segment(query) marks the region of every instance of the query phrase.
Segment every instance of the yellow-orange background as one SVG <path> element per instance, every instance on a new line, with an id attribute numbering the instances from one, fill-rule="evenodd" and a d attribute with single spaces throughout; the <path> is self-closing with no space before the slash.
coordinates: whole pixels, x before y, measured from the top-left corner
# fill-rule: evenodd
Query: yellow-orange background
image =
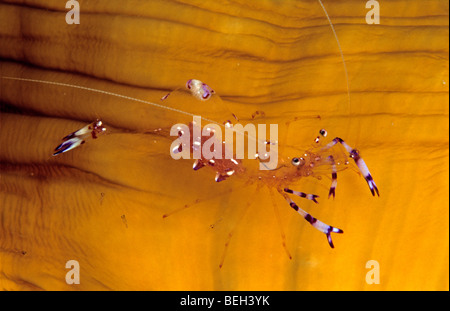
<path id="1" fill-rule="evenodd" d="M 280 124 L 280 145 L 293 147 L 279 154 L 292 157 L 287 151 L 308 149 L 320 128 L 326 128 L 332 137 L 339 136 L 361 152 L 380 190 L 380 198 L 372 198 L 363 178 L 349 169 L 339 173 L 336 200 L 326 200 L 329 171 L 321 181 L 311 178 L 294 182 L 293 189 L 320 194 L 320 205 L 296 198 L 300 206 L 325 222 L 343 229 L 345 234 L 333 237 L 336 249 L 330 249 L 324 237 L 294 212 L 278 194 L 272 194 L 251 176 L 215 183 L 212 170 L 192 171 L 192 161 L 174 161 L 167 153 L 171 140 L 152 131 L 160 127 L 168 130 L 179 115 L 147 105 L 78 89 L 20 81 L 0 80 L 2 106 L 0 139 L 1 179 L 0 222 L 0 288 L 8 290 L 324 290 L 448 290 L 449 286 L 448 29 L 449 1 L 381 1 L 381 25 L 367 25 L 365 1 L 323 1 L 337 32 L 347 64 L 351 97 L 349 106 L 344 69 L 332 31 L 318 1 L 81 1 L 81 25 L 67 25 L 65 19 L 66 10 L 60 1 L 4 1 L 0 5 L 0 76 L 40 79 L 98 88 L 155 102 L 168 91 L 182 86 L 191 77 L 207 82 L 244 122 L 257 109 L 265 112 L 268 122 Z M 56 158 L 50 154 L 63 136 L 100 117 L 108 127 L 108 134 Z M 65 284 L 66 261 L 76 259 L 81 265 L 81 284 Z M 380 265 L 380 285 L 366 284 L 366 261 L 377 260 Z M 218 267 L 228 233 L 237 224 L 222 269 Z M 209 117 L 208 106 L 185 106 L 184 110 Z M 293 257 L 290 261 L 281 246 L 280 227 L 286 235 L 286 245 Z M 162 215 L 188 204 L 189 208 L 164 219 Z"/>

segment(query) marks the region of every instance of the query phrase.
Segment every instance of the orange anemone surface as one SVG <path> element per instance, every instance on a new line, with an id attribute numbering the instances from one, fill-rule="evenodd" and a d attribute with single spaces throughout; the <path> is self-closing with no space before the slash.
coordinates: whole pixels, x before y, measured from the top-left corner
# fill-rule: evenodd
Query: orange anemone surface
<path id="1" fill-rule="evenodd" d="M 380 1 L 380 24 L 367 24 L 365 1 L 322 1 L 334 26 L 345 61 L 345 67 L 334 33 L 318 1 L 98 1 L 80 2 L 80 24 L 67 24 L 64 1 L 10 0 L 0 3 L 0 76 L 50 81 L 104 90 L 170 107 L 172 101 L 181 110 L 222 122 L 226 116 L 208 106 L 208 101 L 160 100 L 162 96 L 193 78 L 206 82 L 240 122 L 279 124 L 279 157 L 288 160 L 310 149 L 321 127 L 329 131 L 322 144 L 338 136 L 359 150 L 380 190 L 380 197 L 372 197 L 366 183 L 353 163 L 338 171 L 336 198 L 327 199 L 331 176 L 330 166 L 316 170 L 315 176 L 286 180 L 291 189 L 319 195 L 319 204 L 292 196 L 299 206 L 324 222 L 344 230 L 344 234 L 333 234 L 334 249 L 330 248 L 324 236 L 290 208 L 270 179 L 260 180 L 254 170 L 216 184 L 213 169 L 192 170 L 193 160 L 173 160 L 168 149 L 174 138 L 167 133 L 176 122 L 189 122 L 189 116 L 160 107 L 79 88 L 2 78 L 0 82 L 1 113 L 0 118 L 0 289 L 7 290 L 449 290 L 449 232 L 448 1 Z M 100 118 L 107 129 L 106 133 L 68 152 L 52 157 L 52 152 L 64 136 Z M 80 268 L 80 284 L 66 283 L 67 261 L 76 259 Z M 379 284 L 370 284 L 375 274 L 379 274 Z M 333 149 L 336 155 L 344 154 L 339 145 Z"/>

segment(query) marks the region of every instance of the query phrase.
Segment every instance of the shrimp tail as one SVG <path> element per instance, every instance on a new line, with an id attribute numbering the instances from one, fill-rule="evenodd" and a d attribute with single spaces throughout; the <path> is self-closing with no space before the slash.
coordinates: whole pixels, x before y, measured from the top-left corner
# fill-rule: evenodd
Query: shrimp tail
<path id="1" fill-rule="evenodd" d="M 85 143 L 85 139 L 88 137 L 92 137 L 92 139 L 96 139 L 98 134 L 100 134 L 106 131 L 106 129 L 103 125 L 101 120 L 97 119 L 96 121 L 66 136 L 62 140 L 64 142 L 57 146 L 54 151 L 53 156 L 66 152 L 75 148 Z"/>
<path id="2" fill-rule="evenodd" d="M 65 141 L 56 147 L 54 151 L 53 156 L 66 152 L 79 146 L 85 142 L 85 141 L 77 137 L 73 137 Z"/>

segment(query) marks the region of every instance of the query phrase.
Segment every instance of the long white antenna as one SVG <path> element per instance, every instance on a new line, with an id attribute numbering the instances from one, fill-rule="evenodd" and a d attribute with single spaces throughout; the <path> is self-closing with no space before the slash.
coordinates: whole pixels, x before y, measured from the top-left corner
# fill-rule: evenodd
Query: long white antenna
<path id="1" fill-rule="evenodd" d="M 22 78 L 3 76 L 0 78 L 5 79 L 24 81 L 38 83 L 74 88 L 108 95 L 117 97 L 132 101 L 138 102 L 164 109 L 170 110 L 179 113 L 191 116 L 195 116 L 196 115 L 182 110 L 166 106 L 148 101 L 136 98 L 107 91 L 76 85 L 57 82 L 41 80 Z M 223 127 L 223 125 L 215 121 L 202 117 L 201 119 L 218 125 Z"/>
<path id="2" fill-rule="evenodd" d="M 348 103 L 350 109 L 350 102 L 351 104 L 350 95 L 350 90 L 348 74 L 347 68 L 343 52 L 336 32 L 332 22 L 328 14 L 326 9 L 323 4 L 321 0 L 318 0 L 318 1 L 322 8 L 326 16 L 333 33 L 339 49 L 344 69 L 346 80 L 347 87 Z"/>
<path id="3" fill-rule="evenodd" d="M 140 99 L 120 94 L 93 88 L 83 86 L 51 81 L 33 79 L 12 77 L 6 76 L 1 76 L 0 79 L 5 79 L 23 81 L 37 83 L 52 85 L 60 86 L 78 89 L 84 90 L 116 97 L 149 105 L 162 109 L 165 109 L 193 117 L 197 115 L 182 110 L 163 105 Z M 265 143 L 264 141 L 256 138 L 250 135 L 244 131 L 240 131 L 236 129 L 233 129 L 235 132 L 240 133 L 256 142 L 260 142 Z M 208 122 L 213 123 L 221 127 L 226 128 L 225 125 L 219 122 L 200 116 L 201 119 Z"/>

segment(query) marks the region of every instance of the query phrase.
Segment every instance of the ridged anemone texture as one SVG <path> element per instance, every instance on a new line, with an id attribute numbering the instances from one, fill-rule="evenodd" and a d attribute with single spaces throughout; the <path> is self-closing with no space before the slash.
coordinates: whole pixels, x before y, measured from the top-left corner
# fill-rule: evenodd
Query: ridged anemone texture
<path id="1" fill-rule="evenodd" d="M 319 220 L 344 230 L 343 234 L 332 234 L 335 249 L 330 248 L 323 233 L 319 232 L 294 211 L 279 192 L 276 181 L 258 177 L 259 171 L 250 169 L 217 184 L 214 169 L 192 170 L 193 160 L 173 160 L 168 150 L 175 139 L 168 134 L 173 124 L 190 122 L 191 116 L 160 107 L 79 88 L 21 80 L 1 79 L 0 185 L 0 289 L 9 290 L 449 290 L 449 210 L 448 1 L 380 1 L 380 24 L 366 24 L 365 1 L 323 1 L 338 37 L 345 64 L 328 19 L 318 1 L 166 1 L 80 1 L 80 24 L 66 24 L 65 1 L 7 0 L 0 3 L 0 76 L 49 81 L 98 89 L 140 99 L 221 122 L 227 120 L 226 107 L 242 122 L 279 124 L 279 159 L 287 161 L 311 149 L 320 129 L 325 128 L 329 135 L 319 143 L 324 145 L 339 136 L 361 153 L 381 193 L 374 198 L 353 161 L 339 166 L 335 200 L 327 198 L 331 180 L 331 164 L 314 168 L 314 177 L 285 178 L 290 189 L 319 195 L 318 204 L 289 194 L 298 205 Z M 51 154 L 63 137 L 99 118 L 108 130 L 96 139 L 55 157 Z M 214 101 L 192 101 L 179 90 L 161 102 L 161 97 L 195 77 L 215 89 Z M 80 265 L 80 284 L 66 284 L 67 262 L 75 259 Z M 379 284 L 369 284 L 365 278 L 379 271 Z M 342 145 L 329 151 L 339 159 L 344 155 Z"/>

